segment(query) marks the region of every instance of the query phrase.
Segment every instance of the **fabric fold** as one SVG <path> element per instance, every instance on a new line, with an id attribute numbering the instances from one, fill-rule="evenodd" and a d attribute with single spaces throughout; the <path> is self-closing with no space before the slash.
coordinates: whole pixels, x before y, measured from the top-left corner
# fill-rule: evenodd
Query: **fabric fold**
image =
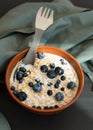
<path id="1" fill-rule="evenodd" d="M 55 0 L 54 2 L 48 3 L 50 2 L 29 3 L 25 3 L 14 8 L 7 12 L 0 20 L 0 74 L 5 73 L 8 64 L 12 57 L 24 49 L 30 47 L 33 40 L 35 31 L 35 17 L 38 10 L 41 6 L 46 6 L 53 9 L 55 13 L 54 18 L 54 24 L 49 27 L 43 34 L 42 36 L 40 45 L 46 45 L 55 46 L 57 47 L 65 50 L 72 54 L 78 61 L 81 65 L 85 73 L 87 73 L 91 80 L 92 82 L 93 80 L 93 72 L 91 68 L 92 68 L 93 53 L 93 25 L 93 20 L 92 18 L 93 14 L 93 10 L 77 7 L 70 2 L 71 1 L 59 0 Z"/>

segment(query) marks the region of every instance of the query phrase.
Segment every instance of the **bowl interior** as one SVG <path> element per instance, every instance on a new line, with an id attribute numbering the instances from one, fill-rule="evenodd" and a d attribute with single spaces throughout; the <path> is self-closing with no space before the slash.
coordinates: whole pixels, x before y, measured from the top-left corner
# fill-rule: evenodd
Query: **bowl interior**
<path id="1" fill-rule="evenodd" d="M 13 69 L 17 63 L 19 61 L 25 56 L 28 51 L 28 49 L 26 49 L 21 52 L 14 57 L 10 62 L 7 68 L 6 73 L 5 79 L 6 81 L 6 86 L 9 93 L 15 101 L 25 108 L 33 112 L 43 114 L 52 114 L 63 110 L 68 107 L 76 101 L 80 95 L 82 91 L 84 84 L 84 75 L 81 67 L 75 58 L 71 55 L 65 51 L 55 47 L 47 46 L 40 46 L 37 51 L 40 52 L 45 52 L 55 54 L 60 56 L 66 59 L 73 67 L 75 69 L 78 76 L 79 82 L 79 87 L 78 91 L 76 95 L 71 102 L 66 105 L 55 109 L 56 108 L 47 110 L 41 110 L 34 108 L 32 108 L 24 104 L 15 97 L 10 88 L 10 76 Z"/>

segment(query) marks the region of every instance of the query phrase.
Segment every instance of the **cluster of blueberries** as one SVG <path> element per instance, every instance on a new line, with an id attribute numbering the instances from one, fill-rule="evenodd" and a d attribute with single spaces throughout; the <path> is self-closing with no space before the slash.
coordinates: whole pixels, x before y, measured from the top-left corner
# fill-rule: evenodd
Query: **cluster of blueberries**
<path id="1" fill-rule="evenodd" d="M 23 78 L 27 76 L 28 76 L 28 75 L 27 71 L 25 67 L 21 67 L 18 69 L 17 70 L 14 76 L 15 78 L 16 76 L 17 81 L 21 84 L 23 82 Z M 14 86 L 11 86 L 11 89 L 16 97 L 21 101 L 22 101 L 26 100 L 27 96 L 27 94 L 26 93 L 21 91 L 22 92 L 18 92 L 17 89 L 16 91 Z"/>
<path id="2" fill-rule="evenodd" d="M 64 70 L 63 69 L 59 67 L 55 67 L 55 64 L 54 63 L 50 63 L 50 68 L 48 71 L 48 66 L 46 65 L 42 65 L 40 68 L 40 69 L 42 73 L 46 73 L 47 77 L 51 79 L 55 78 L 57 75 L 61 75 L 64 74 Z M 59 93 L 56 93 L 55 98 L 58 102 L 59 101 L 63 100 L 64 96 L 61 92 L 57 92 Z M 43 52 L 39 53 L 37 53 L 37 57 L 40 59 L 43 59 L 45 56 Z M 59 80 L 57 80 L 54 86 L 54 88 L 58 88 L 61 81 Z M 52 90 L 48 90 L 47 93 L 50 97 L 53 93 Z M 61 80 L 65 80 L 65 76 L 61 76 Z M 51 86 L 52 84 L 53 83 L 49 83 L 48 86 Z M 60 60 L 62 64 L 63 64 L 63 60 Z"/>
<path id="3" fill-rule="evenodd" d="M 22 101 L 26 100 L 27 96 L 27 94 L 26 93 L 21 91 L 22 92 L 18 92 L 17 89 L 16 91 L 14 86 L 13 86 L 11 86 L 11 90 L 12 90 L 14 95 L 21 101 Z"/>
<path id="4" fill-rule="evenodd" d="M 47 73 L 47 77 L 51 79 L 55 78 L 57 75 L 61 75 L 64 74 L 64 70 L 61 68 L 60 67 L 57 67 L 55 68 L 55 64 L 53 63 L 50 64 L 50 67 L 52 69 L 48 70 L 48 67 L 46 65 L 42 65 L 41 68 L 40 68 L 43 73 Z M 37 53 L 37 56 L 39 59 L 43 59 L 45 57 L 45 54 L 43 52 Z M 61 64 L 66 64 L 63 59 L 60 59 Z M 65 80 L 65 76 L 61 76 L 61 80 Z M 54 68 L 55 68 L 55 69 Z"/>
<path id="5" fill-rule="evenodd" d="M 33 84 L 34 83 L 30 82 L 27 84 L 32 88 L 34 92 L 38 92 L 42 91 L 42 87 L 43 83 L 39 81 L 41 80 L 37 79 L 36 80 L 37 83 Z M 64 96 L 61 92 L 57 92 L 59 93 L 56 93 L 55 98 L 58 102 L 59 101 L 63 100 Z M 47 93 L 49 96 L 52 96 L 53 92 L 52 90 L 48 90 Z"/>
<path id="6" fill-rule="evenodd" d="M 32 88 L 34 92 L 41 92 L 42 91 L 42 87 L 43 83 L 39 81 L 41 80 L 38 78 L 34 80 L 36 81 L 35 85 L 33 82 L 29 82 L 28 85 Z"/>
<path id="7" fill-rule="evenodd" d="M 20 82 L 18 83 L 22 83 L 23 81 L 23 77 L 27 77 L 28 76 L 27 71 L 25 67 L 20 67 L 18 71 L 17 69 L 16 75 L 16 79 Z"/>
<path id="8" fill-rule="evenodd" d="M 58 66 L 59 67 L 55 67 L 55 64 L 54 63 L 50 63 L 50 68 L 49 70 L 47 65 L 42 65 L 40 68 L 40 69 L 42 73 L 46 73 L 46 74 L 49 79 L 52 79 L 59 75 L 61 76 L 59 81 L 59 78 L 54 85 L 55 90 L 56 89 L 60 87 L 59 86 L 61 82 L 62 79 L 62 81 L 66 79 L 66 77 L 62 74 L 64 74 L 64 70 Z M 39 78 L 35 79 L 36 82 L 35 83 L 31 82 L 28 83 L 29 87 L 31 87 L 35 93 L 36 91 L 37 93 L 42 91 L 42 87 L 43 83 L 41 82 Z M 20 83 L 24 82 L 23 81 L 23 77 L 24 77 L 28 76 L 26 68 L 22 67 L 20 67 L 18 71 L 17 69 L 16 78 L 19 82 Z M 12 86 L 11 89 L 15 95 L 20 101 L 24 101 L 27 97 L 27 94 L 24 92 L 20 92 L 16 91 L 14 86 Z M 55 99 L 58 101 L 62 101 L 64 98 L 64 97 L 63 93 L 59 92 L 58 91 L 55 95 Z M 76 87 L 76 83 L 74 82 L 69 82 L 67 86 L 68 89 L 74 89 L 72 88 Z M 39 59 L 43 59 L 45 56 L 46 55 L 42 52 L 38 53 L 37 52 L 37 56 Z M 50 97 L 53 93 L 52 90 L 48 90 L 47 93 Z M 49 86 L 53 85 L 50 81 L 47 85 Z M 64 63 L 63 59 L 62 58 L 61 60 L 60 60 L 63 65 Z M 61 90 L 64 91 L 64 87 L 62 87 Z M 56 108 L 59 106 L 55 105 L 54 108 Z M 48 109 L 46 106 L 44 109 Z M 39 108 L 41 107 L 36 107 Z M 33 107 L 35 107 L 34 105 Z M 51 108 L 53 108 L 52 106 Z"/>
<path id="9" fill-rule="evenodd" d="M 46 65 L 42 65 L 40 68 L 40 69 L 42 73 L 46 73 L 47 77 L 51 79 L 52 79 L 59 75 L 61 76 L 60 79 L 60 80 L 59 79 L 58 79 L 54 85 L 54 88 L 57 88 L 55 89 L 59 88 L 59 83 L 60 85 L 61 81 L 60 82 L 61 79 L 62 81 L 66 79 L 66 77 L 62 74 L 64 74 L 64 70 L 60 67 L 59 66 L 57 67 L 56 68 L 54 63 L 50 63 L 50 68 L 48 71 L 48 66 Z M 57 92 L 59 93 L 56 93 L 55 97 L 57 101 L 59 101 L 63 100 L 64 96 L 61 92 Z M 69 82 L 67 86 L 68 89 L 74 89 L 72 88 L 76 87 L 76 83 L 72 82 Z M 43 59 L 45 56 L 43 52 L 39 53 L 37 53 L 37 57 L 40 59 Z M 53 90 L 48 90 L 47 94 L 50 96 L 51 96 L 53 92 L 51 91 Z M 60 61 L 62 65 L 66 64 L 63 59 L 60 59 Z M 64 91 L 64 87 L 62 87 L 61 90 Z M 50 86 L 53 84 L 51 83 L 48 85 Z"/>
<path id="10" fill-rule="evenodd" d="M 55 106 L 44 106 L 43 110 L 44 109 L 47 109 L 45 110 L 49 109 L 58 108 L 60 106 L 57 105 L 53 105 Z M 33 105 L 32 107 L 34 108 L 41 109 L 41 106 L 37 106 Z"/>

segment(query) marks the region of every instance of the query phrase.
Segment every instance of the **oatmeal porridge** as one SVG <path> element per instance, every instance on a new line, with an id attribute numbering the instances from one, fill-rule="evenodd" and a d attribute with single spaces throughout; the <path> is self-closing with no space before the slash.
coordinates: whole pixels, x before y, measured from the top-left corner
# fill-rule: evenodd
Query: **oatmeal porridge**
<path id="1" fill-rule="evenodd" d="M 21 62 L 23 61 L 18 62 L 14 69 L 13 70 L 10 79 L 10 84 L 11 90 L 16 97 L 23 103 L 31 107 L 34 107 L 40 109 L 46 109 L 57 108 L 67 104 L 68 103 L 74 98 L 78 90 L 78 87 L 79 83 L 77 75 L 75 71 L 68 61 L 67 61 L 63 58 L 57 55 L 52 54 L 48 53 L 41 52 L 37 53 L 36 54 L 34 65 L 25 65 Z"/>

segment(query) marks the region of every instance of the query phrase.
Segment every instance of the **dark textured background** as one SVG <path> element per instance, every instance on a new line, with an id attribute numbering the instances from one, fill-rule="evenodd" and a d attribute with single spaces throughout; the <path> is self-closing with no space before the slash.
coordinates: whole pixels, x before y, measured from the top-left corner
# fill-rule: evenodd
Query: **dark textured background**
<path id="1" fill-rule="evenodd" d="M 50 2 L 54 0 L 0 0 L 0 17 L 4 15 L 8 10 L 22 3 L 27 2 L 42 2 L 40 1 L 46 2 Z M 74 4 L 79 6 L 84 7 L 93 8 L 93 0 L 71 0 Z"/>
<path id="2" fill-rule="evenodd" d="M 0 110 L 5 116 L 8 120 L 11 126 L 12 130 L 52 130 L 89 130 L 93 129 L 93 114 L 90 113 L 93 113 L 92 109 L 93 107 L 93 92 L 90 91 L 91 87 L 91 85 L 87 77 L 85 75 L 85 83 L 83 92 L 77 102 L 67 109 L 55 115 L 48 116 L 44 116 L 36 115 L 24 109 L 20 106 L 14 102 L 14 101 L 10 96 L 7 91 L 5 86 L 1 85 L 0 88 Z M 11 0 L 4 0 L 2 1 L 0 0 L 0 17 L 1 17 L 10 9 L 22 3 L 27 2 L 38 2 L 42 1 L 44 2 L 53 1 L 51 0 Z M 83 7 L 88 7 L 92 9 L 93 7 L 93 0 L 72 0 L 72 2 L 76 5 Z M 85 102 L 82 104 L 83 100 Z M 91 103 L 92 101 L 92 105 Z"/>

